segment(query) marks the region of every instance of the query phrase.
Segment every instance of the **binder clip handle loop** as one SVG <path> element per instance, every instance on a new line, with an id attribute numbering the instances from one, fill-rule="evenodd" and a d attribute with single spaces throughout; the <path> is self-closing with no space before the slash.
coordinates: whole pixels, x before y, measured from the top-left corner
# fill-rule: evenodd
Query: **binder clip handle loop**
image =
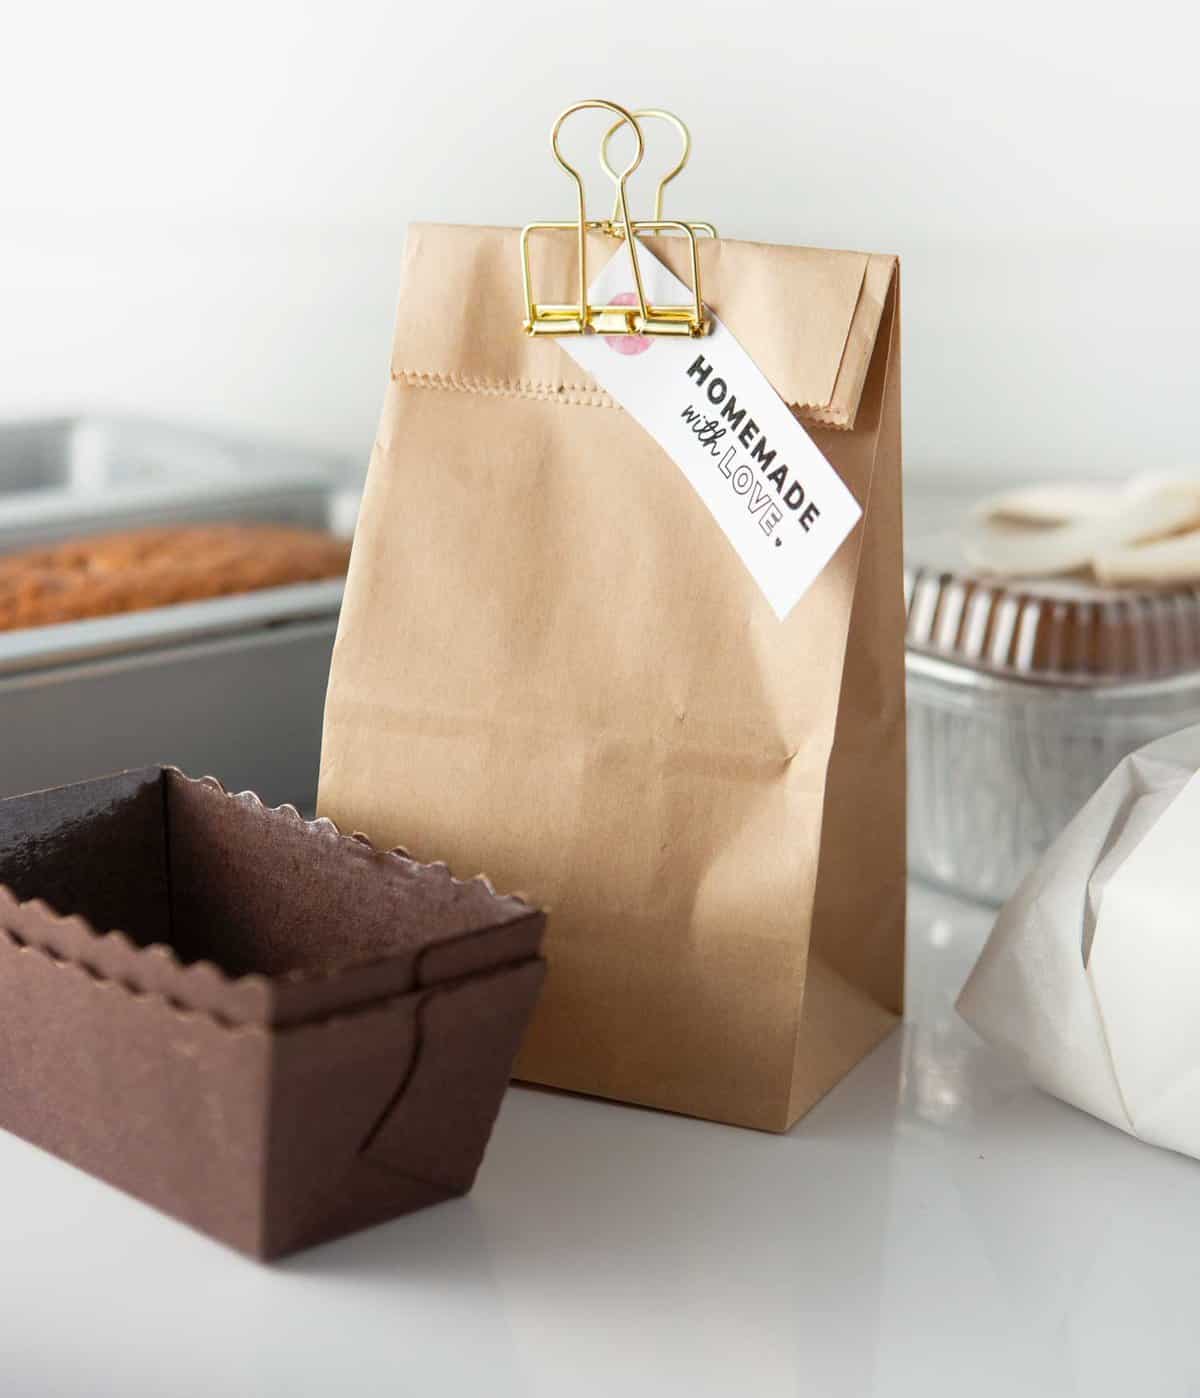
<path id="1" fill-rule="evenodd" d="M 607 158 L 607 137 L 602 147 L 601 164 L 616 186 L 616 207 L 627 227 L 629 218 L 626 189 L 626 180 L 640 164 L 645 152 L 644 136 L 637 121 L 624 107 L 606 99 L 585 99 L 568 106 L 557 118 L 551 132 L 551 147 L 557 163 L 573 180 L 576 188 L 578 217 L 577 267 L 580 292 L 579 316 L 581 325 L 587 325 L 587 237 L 588 225 L 584 182 L 579 170 L 563 156 L 559 143 L 559 136 L 564 123 L 578 112 L 591 109 L 606 110 L 617 115 L 614 131 L 627 123 L 633 131 L 636 143 L 632 158 L 621 172 L 614 171 Z M 648 311 L 641 274 L 634 250 L 630 245 L 630 256 L 638 313 L 643 320 L 648 316 Z"/>
<path id="2" fill-rule="evenodd" d="M 647 119 L 658 119 L 668 123 L 674 127 L 681 140 L 681 152 L 677 163 L 662 176 L 656 188 L 653 217 L 656 222 L 663 220 L 663 204 L 665 187 L 679 175 L 686 166 L 690 157 L 691 147 L 691 135 L 686 125 L 679 117 L 663 109 L 645 108 L 630 113 L 639 123 Z M 609 143 L 622 124 L 618 121 L 608 128 L 603 138 L 601 148 L 601 163 L 611 176 L 607 158 Z M 614 203 L 613 222 L 618 220 L 618 209 Z"/>
<path id="3" fill-rule="evenodd" d="M 551 131 L 551 145 L 556 161 L 574 180 L 578 189 L 582 192 L 582 179 L 579 171 L 563 156 L 559 143 L 559 135 L 564 124 L 572 116 L 581 110 L 596 109 L 606 110 L 616 114 L 618 119 L 609 129 L 603 140 L 600 159 L 605 173 L 618 185 L 638 168 L 644 156 L 645 146 L 642 130 L 634 115 L 618 104 L 604 99 L 586 99 L 568 106 L 557 118 Z M 626 123 L 633 129 L 636 144 L 633 156 L 623 171 L 617 172 L 612 169 L 607 157 L 607 150 L 610 139 Z"/>
<path id="4" fill-rule="evenodd" d="M 663 211 L 665 189 L 686 167 L 690 158 L 692 143 L 690 131 L 685 122 L 675 114 L 660 108 L 645 108 L 633 111 L 631 115 L 640 123 L 648 119 L 661 120 L 673 126 L 680 138 L 681 150 L 677 162 L 659 180 L 655 194 L 653 218 L 642 224 L 648 231 L 665 231 L 674 226 L 675 221 L 665 221 Z M 617 122 L 608 128 L 602 140 L 601 163 L 611 175 L 607 159 L 608 146 L 612 138 L 620 128 L 622 122 Z M 714 239 L 717 235 L 712 223 L 690 221 L 689 227 Z M 611 219 L 615 230 L 624 235 L 624 226 L 620 223 L 619 207 L 615 203 Z"/>

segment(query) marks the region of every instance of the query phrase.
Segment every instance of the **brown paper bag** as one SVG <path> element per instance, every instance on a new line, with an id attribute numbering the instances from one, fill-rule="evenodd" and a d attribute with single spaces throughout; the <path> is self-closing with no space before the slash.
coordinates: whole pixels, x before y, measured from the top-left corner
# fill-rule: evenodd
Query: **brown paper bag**
<path id="1" fill-rule="evenodd" d="M 703 240 L 704 297 L 799 416 L 865 511 L 862 520 L 786 621 L 780 622 L 679 468 L 552 340 L 525 337 L 516 231 L 423 225 L 412 230 L 405 255 L 391 376 L 350 566 L 326 709 L 319 809 L 344 827 L 519 889 L 550 907 L 547 986 L 516 1067 L 526 1080 L 771 1130 L 785 1130 L 889 1031 L 901 1009 L 905 891 L 903 634 L 898 263 L 891 257 Z M 571 299 L 574 238 L 535 239 L 534 274 L 548 296 Z M 685 240 L 657 237 L 647 244 L 686 281 Z M 613 254 L 614 241 L 595 233 L 591 267 Z"/>

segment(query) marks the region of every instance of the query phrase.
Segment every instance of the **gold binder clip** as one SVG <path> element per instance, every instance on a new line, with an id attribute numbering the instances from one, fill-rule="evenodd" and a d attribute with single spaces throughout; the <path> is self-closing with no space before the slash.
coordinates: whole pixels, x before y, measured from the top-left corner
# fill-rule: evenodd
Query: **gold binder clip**
<path id="1" fill-rule="evenodd" d="M 524 330 L 531 335 L 579 335 L 592 332 L 608 335 L 667 335 L 696 337 L 708 333 L 709 326 L 702 300 L 696 229 L 715 235 L 710 225 L 695 225 L 669 220 L 630 220 L 625 182 L 642 160 L 645 147 L 642 131 L 635 116 L 617 103 L 591 98 L 574 104 L 561 113 L 551 131 L 551 148 L 557 162 L 576 184 L 578 217 L 572 221 L 537 222 L 526 225 L 520 236 L 525 309 Z M 601 165 L 617 187 L 613 219 L 588 221 L 583 181 L 579 171 L 563 157 L 557 140 L 565 120 L 584 108 L 610 110 L 619 119 L 601 143 Z M 689 238 L 693 281 L 693 299 L 689 305 L 664 307 L 648 305 L 632 238 L 626 236 L 627 229 L 636 237 L 638 233 L 675 231 Z M 529 234 L 542 230 L 576 232 L 579 302 L 570 304 L 539 303 L 534 299 L 530 275 Z M 587 231 L 594 228 L 627 241 L 636 305 L 591 306 L 587 300 Z M 628 122 L 637 141 L 632 159 L 620 173 L 613 170 L 607 157 L 608 142 L 614 132 Z M 682 160 L 660 183 L 655 212 L 661 216 L 662 189 L 685 165 L 691 142 L 681 121 L 664 113 L 684 134 L 685 148 Z"/>

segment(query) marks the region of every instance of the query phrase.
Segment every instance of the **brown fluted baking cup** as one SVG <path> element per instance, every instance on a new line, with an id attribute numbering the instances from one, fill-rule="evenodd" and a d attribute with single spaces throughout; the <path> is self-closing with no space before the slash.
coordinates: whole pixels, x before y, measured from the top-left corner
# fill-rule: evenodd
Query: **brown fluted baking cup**
<path id="1" fill-rule="evenodd" d="M 955 664 L 962 669 L 1030 681 L 1081 686 L 1145 682 L 1200 669 L 1200 586 L 1163 589 L 1107 587 L 1075 579 L 1002 579 L 974 573 L 969 568 L 928 565 L 910 558 L 905 569 L 908 650 Z M 920 543 L 911 551 L 920 558 Z"/>
<path id="2" fill-rule="evenodd" d="M 474 1181 L 544 969 L 538 952 L 545 916 L 518 897 L 499 896 L 482 877 L 467 881 L 339 832 L 329 820 L 305 821 L 291 808 L 266 809 L 252 794 L 229 795 L 213 778 L 193 781 L 174 769 L 154 767 L 0 802 L 0 982 L 0 1125 L 248 1254 L 270 1258 L 464 1192 Z"/>

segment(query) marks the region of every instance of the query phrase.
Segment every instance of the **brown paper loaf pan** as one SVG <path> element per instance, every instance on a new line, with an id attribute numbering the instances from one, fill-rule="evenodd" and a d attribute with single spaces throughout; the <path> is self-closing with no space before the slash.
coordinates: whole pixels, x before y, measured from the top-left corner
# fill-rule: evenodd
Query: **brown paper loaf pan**
<path id="1" fill-rule="evenodd" d="M 174 768 L 152 767 L 0 801 L 0 1125 L 227 1244 L 268 1259 L 466 1192 L 478 1170 L 544 970 L 539 951 L 545 916 L 520 898 L 497 895 L 483 878 L 459 882 L 443 865 L 422 865 L 284 807 L 268 810 L 251 794 L 228 795 L 215 779 L 191 780 Z"/>

